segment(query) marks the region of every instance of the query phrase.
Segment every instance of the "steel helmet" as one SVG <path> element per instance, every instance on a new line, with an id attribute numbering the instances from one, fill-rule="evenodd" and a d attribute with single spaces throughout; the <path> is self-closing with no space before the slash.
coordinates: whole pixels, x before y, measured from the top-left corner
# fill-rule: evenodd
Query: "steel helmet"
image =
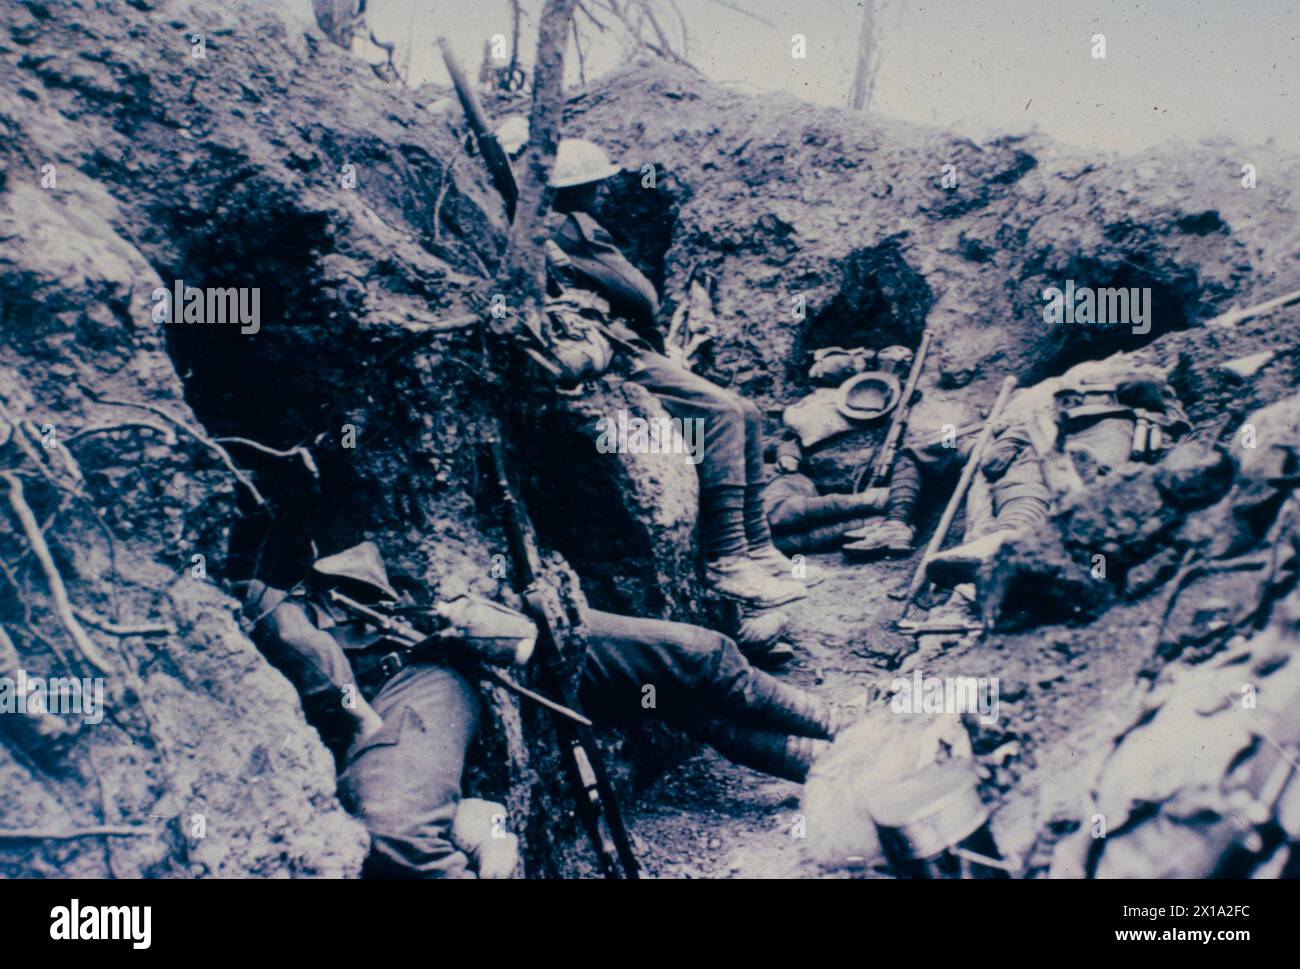
<path id="1" fill-rule="evenodd" d="M 400 596 L 390 584 L 378 547 L 371 541 L 365 541 L 339 552 L 319 559 L 312 566 L 313 573 L 332 580 L 346 580 L 358 583 L 381 594 L 388 599 L 397 600 Z"/>
<path id="2" fill-rule="evenodd" d="M 551 178 L 551 185 L 556 188 L 564 188 L 603 180 L 619 172 L 620 167 L 612 163 L 608 155 L 599 145 L 587 140 L 565 138 L 560 141 Z"/>
<path id="3" fill-rule="evenodd" d="M 882 417 L 894 409 L 902 395 L 902 390 L 897 379 L 893 374 L 880 371 L 867 371 L 851 377 L 840 386 L 835 395 L 835 408 L 845 417 L 854 421 L 874 420 Z"/>

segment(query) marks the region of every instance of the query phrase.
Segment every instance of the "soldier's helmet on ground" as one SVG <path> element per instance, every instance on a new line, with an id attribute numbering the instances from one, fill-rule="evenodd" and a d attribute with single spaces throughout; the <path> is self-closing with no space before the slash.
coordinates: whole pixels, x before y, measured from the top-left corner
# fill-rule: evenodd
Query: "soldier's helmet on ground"
<path id="1" fill-rule="evenodd" d="M 868 371 L 849 378 L 838 389 L 835 399 L 837 410 L 847 418 L 854 421 L 872 421 L 887 415 L 898 405 L 902 392 L 898 379 L 891 373 L 880 371 Z"/>
<path id="2" fill-rule="evenodd" d="M 367 540 L 345 549 L 337 553 L 320 558 L 312 566 L 313 579 L 333 583 L 350 583 L 353 587 L 368 590 L 372 596 L 386 600 L 396 600 L 401 597 L 391 585 L 378 548 L 373 542 Z"/>

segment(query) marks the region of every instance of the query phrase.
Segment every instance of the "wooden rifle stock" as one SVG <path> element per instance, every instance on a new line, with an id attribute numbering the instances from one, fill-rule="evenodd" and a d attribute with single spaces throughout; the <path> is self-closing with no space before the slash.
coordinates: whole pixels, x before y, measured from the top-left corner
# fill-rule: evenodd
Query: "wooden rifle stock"
<path id="1" fill-rule="evenodd" d="M 437 40 L 447 69 L 469 126 L 474 135 L 485 163 L 495 186 L 505 201 L 508 217 L 512 222 L 518 197 L 518 189 L 508 157 L 489 124 L 478 98 L 444 36 L 439 36 Z"/>
<path id="2" fill-rule="evenodd" d="M 597 749 L 594 734 L 589 728 L 558 716 L 554 721 L 564 763 L 578 807 L 606 878 L 637 879 L 640 870 L 616 799 Z M 494 469 L 504 502 L 505 524 L 519 584 L 529 613 L 538 628 L 537 654 L 540 661 L 540 672 L 551 691 L 556 692 L 569 707 L 578 708 L 577 699 L 565 676 L 566 659 L 561 639 L 563 620 L 552 612 L 557 601 L 541 586 L 541 561 L 531 521 L 510 480 L 499 439 L 490 442 Z"/>
<path id="3" fill-rule="evenodd" d="M 873 488 L 887 486 L 892 474 L 892 468 L 903 439 L 920 375 L 923 369 L 931 337 L 930 330 L 923 333 L 913 360 L 907 381 L 895 411 L 887 436 L 879 454 L 867 486 Z"/>

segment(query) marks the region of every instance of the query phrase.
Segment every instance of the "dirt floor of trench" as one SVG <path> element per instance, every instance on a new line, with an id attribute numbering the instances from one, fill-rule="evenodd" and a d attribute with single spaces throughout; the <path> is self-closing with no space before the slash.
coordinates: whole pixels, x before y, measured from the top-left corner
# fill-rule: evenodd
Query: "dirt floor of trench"
<path id="1" fill-rule="evenodd" d="M 919 666 L 927 676 L 997 676 L 1002 689 L 997 722 L 974 729 L 972 737 L 997 844 L 1021 877 L 1045 874 L 1055 840 L 1085 821 L 1088 789 L 1096 765 L 1129 719 L 1142 689 L 1138 675 L 1159 630 L 1154 603 L 1140 601 L 1113 608 L 1089 627 L 1041 626 L 1017 635 L 990 633 L 981 638 L 946 643 L 934 636 L 920 644 L 892 629 L 903 605 L 888 594 L 906 585 L 921 553 L 902 560 L 848 564 L 837 553 L 808 557 L 809 573 L 825 576 L 802 601 L 783 607 L 791 617 L 790 638 L 800 655 L 780 676 L 823 693 L 838 706 L 859 708 L 888 696 L 890 680 Z M 848 874 L 825 870 L 806 857 L 798 832 L 801 787 L 732 764 L 706 747 L 641 792 L 628 814 L 648 876 L 668 878 L 772 878 L 831 877 Z M 879 866 L 856 875 L 890 878 L 890 871 Z M 910 619 L 925 615 L 914 606 Z"/>
<path id="2" fill-rule="evenodd" d="M 656 781 L 631 807 L 631 822 L 647 873 L 654 878 L 732 878 L 815 877 L 825 873 L 805 858 L 796 834 L 802 787 L 732 764 L 707 747 Z M 868 685 L 889 678 L 889 653 L 910 648 L 910 640 L 887 629 L 900 607 L 887 593 L 909 577 L 912 560 L 848 565 L 837 553 L 808 557 L 808 572 L 826 578 L 809 589 L 809 597 L 781 608 L 790 616 L 789 638 L 800 655 L 780 675 L 784 680 L 821 691 L 836 705 L 861 707 L 866 702 Z"/>

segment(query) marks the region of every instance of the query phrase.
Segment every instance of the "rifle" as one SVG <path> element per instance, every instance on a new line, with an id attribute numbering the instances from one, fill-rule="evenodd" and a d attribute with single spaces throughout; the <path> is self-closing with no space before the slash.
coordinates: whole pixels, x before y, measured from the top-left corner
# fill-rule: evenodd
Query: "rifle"
<path id="1" fill-rule="evenodd" d="M 508 476 L 499 438 L 490 441 L 494 468 L 503 498 L 506 529 L 517 578 L 529 615 L 538 627 L 537 655 L 540 665 L 539 672 L 550 688 L 572 706 L 577 706 L 576 692 L 566 674 L 566 657 L 561 643 L 565 622 L 559 613 L 559 603 L 541 576 L 541 560 L 532 524 Z M 554 723 L 569 781 L 605 878 L 639 878 L 639 867 L 616 798 L 598 754 L 590 724 L 576 725 L 569 720 L 556 719 Z"/>
<path id="2" fill-rule="evenodd" d="M 538 671 L 548 689 L 558 694 L 569 708 L 578 708 L 575 688 L 566 674 L 566 659 L 562 643 L 565 624 L 558 611 L 559 604 L 541 578 L 541 560 L 531 522 L 510 481 L 498 436 L 490 442 L 494 468 L 505 506 L 505 522 L 518 583 L 531 618 L 538 627 Z M 561 747 L 561 757 L 582 818 L 606 878 L 639 878 L 639 867 L 616 799 L 599 756 L 590 724 L 558 716 L 553 722 Z M 495 185 L 505 200 L 509 219 L 513 221 L 518 190 L 510 164 L 444 37 L 437 38 L 466 118 L 477 139 Z"/>
<path id="3" fill-rule="evenodd" d="M 923 333 L 913 360 L 907 381 L 893 417 L 887 436 L 875 462 L 867 487 L 871 488 L 882 487 L 888 484 L 896 456 L 902 442 L 916 389 L 925 361 L 931 337 L 930 331 L 926 329 Z"/>
<path id="4" fill-rule="evenodd" d="M 930 561 L 939 550 L 946 538 L 953 521 L 965 498 L 966 492 L 977 470 L 982 463 L 984 455 L 992 438 L 995 426 L 1017 382 L 1015 377 L 1006 377 L 1003 382 L 998 395 L 981 432 L 980 436 L 964 466 L 960 477 L 907 590 L 904 616 L 925 581 Z"/>
<path id="5" fill-rule="evenodd" d="M 508 157 L 490 126 L 477 97 L 459 63 L 452 52 L 445 36 L 440 35 L 437 39 L 447 69 L 469 126 L 474 135 L 480 151 L 495 186 L 505 201 L 508 219 L 513 221 L 518 195 L 518 189 Z"/>
<path id="6" fill-rule="evenodd" d="M 456 637 L 438 633 L 426 635 L 407 622 L 389 613 L 368 607 L 335 590 L 328 592 L 328 598 L 347 612 L 383 630 L 388 638 L 411 652 L 430 644 L 445 643 L 448 647 L 449 658 L 454 658 L 452 644 L 458 641 Z M 590 727 L 593 723 L 580 713 L 518 683 L 502 671 L 474 656 L 477 673 L 496 682 L 509 690 L 583 726 Z"/>

